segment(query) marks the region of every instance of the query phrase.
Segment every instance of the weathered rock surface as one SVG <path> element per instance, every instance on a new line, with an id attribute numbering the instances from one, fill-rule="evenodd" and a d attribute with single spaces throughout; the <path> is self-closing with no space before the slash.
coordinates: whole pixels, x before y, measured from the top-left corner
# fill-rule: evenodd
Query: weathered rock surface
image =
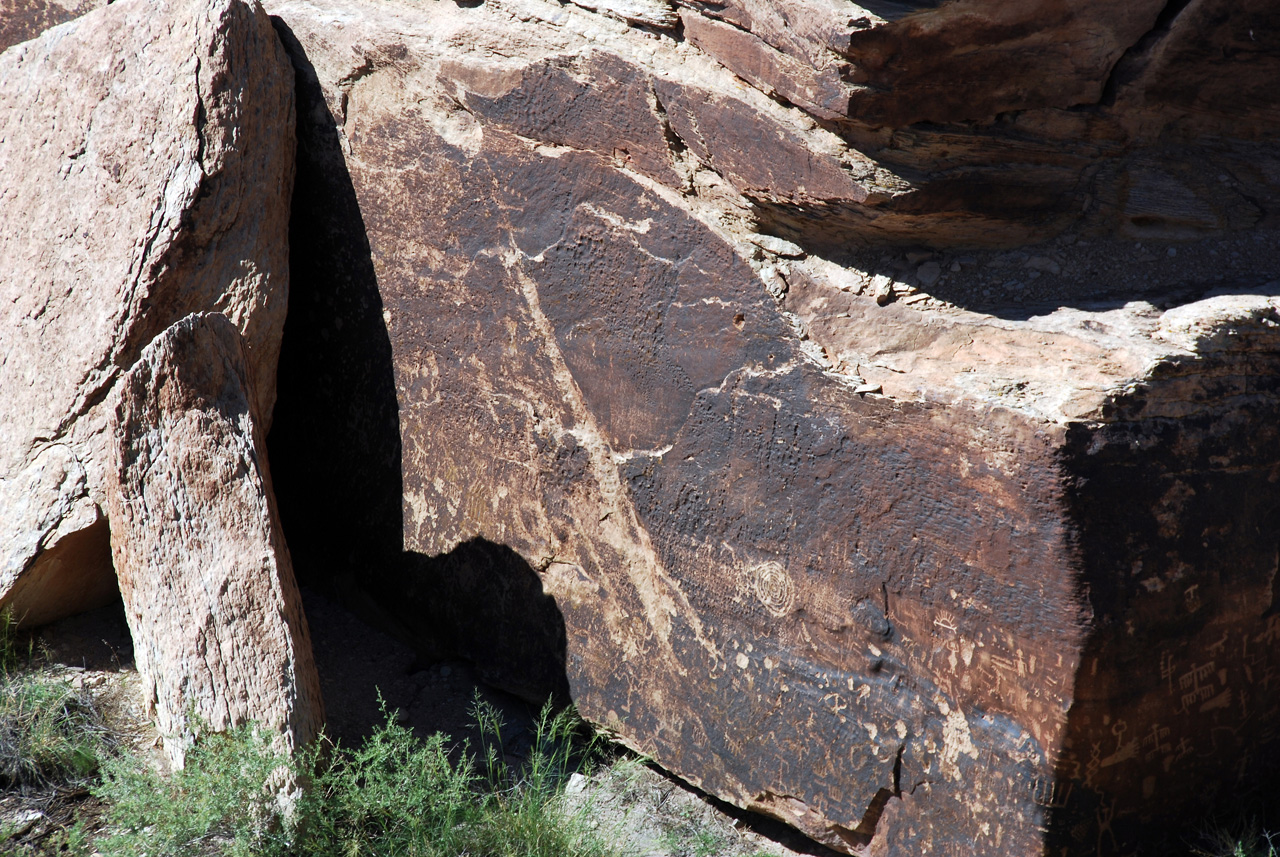
<path id="1" fill-rule="evenodd" d="M 269 426 L 275 395 L 275 371 L 287 296 L 287 217 L 293 170 L 293 91 L 291 70 L 263 10 L 239 0 L 205 2 L 120 0 L 0 53 L 0 338 L 0 603 L 13 606 L 22 620 L 34 624 L 74 612 L 112 590 L 102 484 L 108 440 L 105 399 L 150 341 L 174 322 L 194 311 L 215 310 L 229 317 L 246 339 L 255 420 Z"/>
<path id="2" fill-rule="evenodd" d="M 1083 171 L 1079 151 L 1119 159 L 1129 142 L 1098 142 L 1105 115 L 1108 70 L 1159 20 L 1160 8 L 1088 4 L 1088 13 L 1111 22 L 1074 55 L 1053 53 L 1019 91 L 993 61 L 929 35 L 929 76 L 894 66 L 895 39 L 974 9 L 995 51 L 1027 59 L 1084 23 L 1051 4 L 943 3 L 932 16 L 895 16 L 889 3 L 857 34 L 822 17 L 763 2 L 682 8 L 684 42 L 555 2 L 488 0 L 482 5 L 280 0 L 270 6 L 300 77 L 299 177 L 292 234 L 295 278 L 317 284 L 293 305 L 282 358 L 282 396 L 271 450 L 300 573 L 329 580 L 421 640 L 441 633 L 465 651 L 482 635 L 481 669 L 525 692 L 558 690 L 555 667 L 584 714 L 712 794 L 775 815 L 852 854 L 1128 854 L 1170 818 L 1181 820 L 1248 785 L 1274 784 L 1280 756 L 1274 578 L 1280 555 L 1280 303 L 1265 271 L 1143 299 L 1084 285 L 1041 313 L 1011 301 L 980 313 L 918 295 L 893 272 L 848 268 L 814 251 L 849 238 L 852 223 L 884 223 L 882 234 L 995 243 L 1079 214 L 1077 193 L 1107 181 L 1110 226 L 1121 225 L 1124 161 Z M 879 138 L 903 167 L 849 141 L 869 139 L 831 95 L 848 81 L 829 56 L 852 57 L 857 43 L 886 122 L 949 121 L 952 101 L 981 112 L 1022 111 L 990 125 L 915 125 Z M 776 52 L 728 73 L 708 40 L 740 43 L 748 34 Z M 1143 168 L 1183 188 L 1176 147 Z M 1135 224 L 1158 231 L 1165 188 Z M 1049 278 L 1073 267 L 1048 258 L 1033 273 Z M 985 102 L 964 81 L 985 67 Z M 1024 154 L 1004 185 L 984 180 Z M 1013 230 L 989 234 L 998 208 Z M 460 622 L 459 593 L 476 598 Z M 944 99 L 931 75 L 957 87 Z"/>
<path id="3" fill-rule="evenodd" d="M 313 739 L 323 722 L 323 711 L 307 625 L 274 502 L 262 427 L 256 418 L 251 365 L 240 334 L 222 314 L 189 315 L 155 338 L 116 386 L 109 400 L 112 466 L 106 477 L 107 512 L 112 524 L 112 553 L 134 646 L 135 659 L 169 756 L 180 765 L 192 736 L 203 727 L 218 731 L 253 720 L 278 733 L 291 750 Z"/>

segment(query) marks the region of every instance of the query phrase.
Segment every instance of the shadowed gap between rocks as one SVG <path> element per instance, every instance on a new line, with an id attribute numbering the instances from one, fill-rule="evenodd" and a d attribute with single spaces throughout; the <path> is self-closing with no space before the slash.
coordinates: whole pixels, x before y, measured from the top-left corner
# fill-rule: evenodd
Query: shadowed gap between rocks
<path id="1" fill-rule="evenodd" d="M 20 627 L 37 627 L 67 616 L 95 610 L 120 599 L 120 592 L 111 554 L 109 525 L 104 515 L 88 527 L 60 539 L 52 548 L 40 555 L 38 568 L 22 574 L 8 598 L 6 608 Z"/>
<path id="2" fill-rule="evenodd" d="M 343 603 L 360 617 L 413 646 L 421 663 L 455 657 L 469 661 L 484 681 L 531 702 L 569 701 L 565 623 L 553 598 L 544 594 L 538 574 L 511 548 L 476 538 L 437 558 L 403 551 L 401 441 L 391 348 L 366 231 L 333 118 L 302 47 L 283 21 L 272 19 L 296 68 L 298 91 L 298 161 L 290 232 L 292 289 L 279 370 L 280 390 L 268 444 L 281 518 L 300 583 Z"/>

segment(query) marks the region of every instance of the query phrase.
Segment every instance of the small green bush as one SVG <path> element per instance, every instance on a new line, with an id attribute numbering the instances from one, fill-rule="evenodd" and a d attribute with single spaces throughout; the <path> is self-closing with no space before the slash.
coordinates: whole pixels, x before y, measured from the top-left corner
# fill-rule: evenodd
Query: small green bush
<path id="1" fill-rule="evenodd" d="M 1231 827 L 1223 826 L 1201 833 L 1202 845 L 1193 851 L 1198 857 L 1280 857 L 1280 834 L 1265 831 L 1254 819 Z"/>
<path id="2" fill-rule="evenodd" d="M 501 759 L 501 723 L 493 709 L 482 706 L 476 710 L 486 738 L 482 772 L 466 746 L 454 761 L 440 733 L 421 740 L 391 717 L 356 751 L 320 742 L 292 764 L 257 730 L 247 727 L 201 739 L 188 751 L 185 768 L 165 777 L 136 760 L 121 755 L 104 763 L 102 784 L 93 792 L 108 805 L 107 823 L 112 832 L 96 844 L 107 857 L 195 857 L 199 855 L 349 857 L 611 857 L 601 835 L 592 828 L 587 804 L 569 808 L 561 788 L 580 760 L 571 739 L 578 722 L 572 714 L 543 709 L 529 761 L 519 770 L 510 770 Z M 279 810 L 278 783 L 308 782 L 285 819 Z"/>
<path id="3" fill-rule="evenodd" d="M 285 855 L 289 838 L 279 822 L 277 791 L 273 786 L 286 780 L 279 772 L 288 771 L 290 762 L 260 729 L 248 725 L 228 732 L 205 735 L 187 752 L 185 766 L 167 777 L 137 758 L 122 754 L 104 760 L 101 782 L 92 792 L 109 805 L 107 816 L 111 833 L 98 841 L 97 849 L 109 857 L 184 857 L 219 853 L 239 857 Z"/>
<path id="4" fill-rule="evenodd" d="M 21 790 L 51 786 L 83 783 L 97 771 L 99 754 L 106 748 L 107 729 L 91 695 L 63 678 L 33 669 L 34 647 L 29 641 L 25 647 L 19 643 L 15 624 L 8 610 L 0 611 L 0 788 Z"/>
<path id="5" fill-rule="evenodd" d="M 91 697 L 85 691 L 74 689 L 68 681 L 38 673 L 7 675 L 0 681 L 0 784 L 6 788 L 23 788 L 84 782 L 97 771 L 100 751 L 104 750 L 106 729 Z"/>
<path id="6" fill-rule="evenodd" d="M 503 761 L 501 746 L 502 723 L 494 709 L 481 705 L 474 710 L 484 741 L 483 772 L 465 746 L 456 762 L 451 761 L 444 737 L 438 734 L 421 741 L 391 718 L 355 753 L 336 748 L 301 803 L 298 854 L 340 857 L 455 857 L 462 854 L 489 857 L 606 857 L 610 853 L 599 834 L 591 828 L 586 806 L 571 811 L 562 798 L 562 786 L 576 767 L 571 738 L 578 721 L 570 712 L 553 713 L 549 706 L 542 711 L 529 760 L 520 771 L 510 770 Z"/>
<path id="7" fill-rule="evenodd" d="M 432 843 L 452 839 L 455 827 L 471 820 L 476 779 L 470 758 L 451 765 L 442 735 L 436 734 L 419 743 L 412 733 L 388 720 L 355 753 L 334 747 L 300 806 L 299 852 L 320 855 L 404 855 L 433 854 Z"/>

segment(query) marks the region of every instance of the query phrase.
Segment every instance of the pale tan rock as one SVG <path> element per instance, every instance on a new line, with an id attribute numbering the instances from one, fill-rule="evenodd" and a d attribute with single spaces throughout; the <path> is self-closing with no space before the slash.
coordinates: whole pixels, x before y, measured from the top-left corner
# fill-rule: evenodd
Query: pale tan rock
<path id="1" fill-rule="evenodd" d="M 216 731 L 253 720 L 279 733 L 286 748 L 295 748 L 315 737 L 324 717 L 308 631 L 287 548 L 279 527 L 265 454 L 264 430 L 254 416 L 251 373 L 241 337 L 225 317 L 211 312 L 183 318 L 149 345 L 111 395 L 112 466 L 106 477 L 113 555 L 133 639 L 136 660 L 170 758 L 180 765 L 191 736 L 204 725 Z"/>
<path id="2" fill-rule="evenodd" d="M 242 0 L 122 0 L 47 31 L 0 54 L 0 302 L 0 603 L 13 601 L 14 587 L 24 580 L 22 610 L 28 622 L 54 618 L 75 609 L 63 600 L 65 587 L 41 565 L 69 555 L 53 553 L 62 540 L 78 533 L 88 564 L 105 567 L 106 546 L 99 508 L 106 436 L 102 401 L 154 335 L 191 312 L 216 309 L 228 316 L 245 337 L 254 394 L 254 417 L 268 426 L 275 395 L 275 370 L 287 297 L 287 235 L 294 141 L 292 72 L 263 9 Z"/>
<path id="3" fill-rule="evenodd" d="M 575 4 L 587 9 L 616 17 L 629 22 L 662 28 L 672 28 L 678 23 L 679 18 L 671 4 L 665 0 L 572 0 Z"/>

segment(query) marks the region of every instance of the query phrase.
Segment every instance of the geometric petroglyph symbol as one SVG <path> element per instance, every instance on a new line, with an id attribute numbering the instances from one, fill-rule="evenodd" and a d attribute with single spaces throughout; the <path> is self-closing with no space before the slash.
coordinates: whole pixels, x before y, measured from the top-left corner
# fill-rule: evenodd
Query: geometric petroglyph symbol
<path id="1" fill-rule="evenodd" d="M 795 591 L 793 582 L 780 563 L 770 561 L 757 566 L 753 569 L 753 586 L 756 596 L 764 607 L 775 616 L 782 617 L 789 613 L 794 605 Z"/>

